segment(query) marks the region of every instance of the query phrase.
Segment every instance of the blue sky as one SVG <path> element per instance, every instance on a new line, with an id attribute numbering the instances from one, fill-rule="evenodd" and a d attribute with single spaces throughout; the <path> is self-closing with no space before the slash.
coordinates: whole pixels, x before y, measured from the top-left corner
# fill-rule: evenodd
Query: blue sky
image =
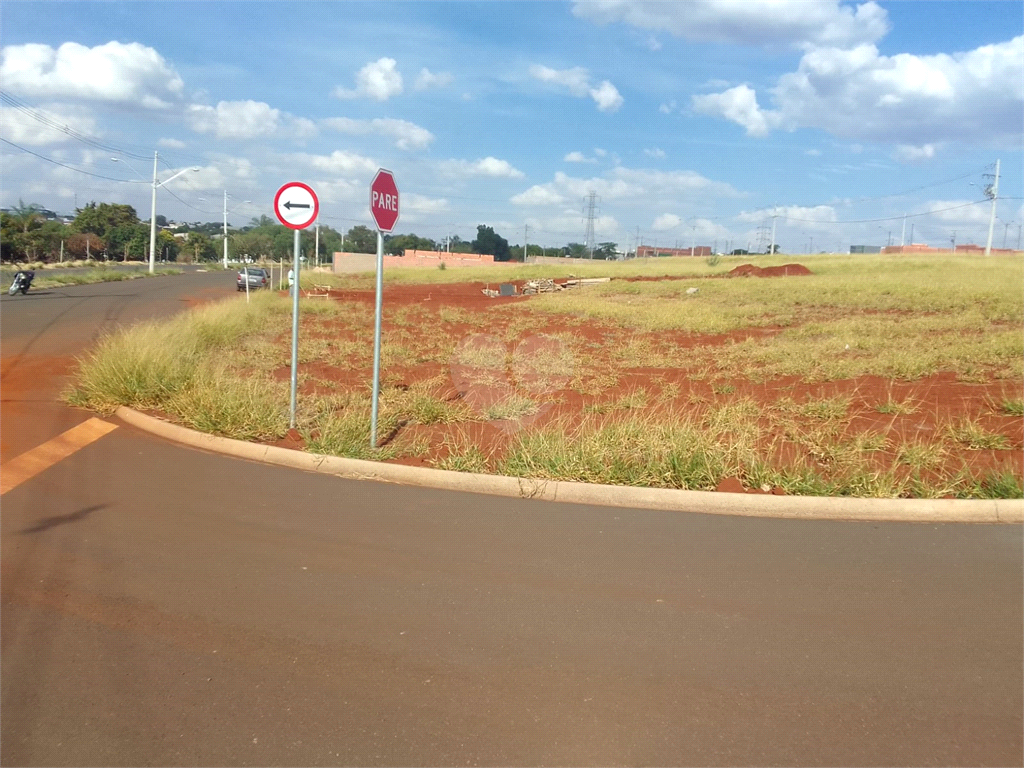
<path id="1" fill-rule="evenodd" d="M 197 165 L 159 191 L 158 212 L 178 221 L 219 221 L 226 189 L 235 226 L 272 211 L 273 193 L 286 181 L 304 181 L 318 191 L 322 222 L 340 229 L 369 223 L 368 186 L 378 166 L 394 170 L 402 195 L 402 216 L 395 230 L 441 239 L 451 233 L 472 240 L 477 224 L 489 224 L 509 240 L 555 245 L 585 239 L 584 198 L 597 194 L 596 240 L 621 244 L 757 246 L 766 221 L 777 213 L 777 241 L 788 254 L 909 240 L 938 245 L 985 241 L 990 207 L 982 190 L 997 158 L 1001 163 L 995 246 L 1015 245 L 1023 217 L 1021 173 L 1024 138 L 1024 14 L 1020 2 L 810 2 L 592 0 L 588 2 L 247 3 L 4 3 L 0 8 L 4 44 L 0 53 L 0 149 L 3 159 L 0 206 L 29 201 L 65 213 L 91 200 L 129 203 L 148 219 L 153 150 L 160 151 L 160 178 Z"/>

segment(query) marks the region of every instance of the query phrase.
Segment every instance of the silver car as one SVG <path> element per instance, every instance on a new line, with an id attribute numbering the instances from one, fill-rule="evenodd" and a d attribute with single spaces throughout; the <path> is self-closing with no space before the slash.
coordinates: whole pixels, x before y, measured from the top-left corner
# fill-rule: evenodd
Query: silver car
<path id="1" fill-rule="evenodd" d="M 267 269 L 250 267 L 238 271 L 237 276 L 237 290 L 242 291 L 246 289 L 246 272 L 248 275 L 248 286 L 250 290 L 261 288 L 266 288 L 270 286 L 270 277 Z"/>

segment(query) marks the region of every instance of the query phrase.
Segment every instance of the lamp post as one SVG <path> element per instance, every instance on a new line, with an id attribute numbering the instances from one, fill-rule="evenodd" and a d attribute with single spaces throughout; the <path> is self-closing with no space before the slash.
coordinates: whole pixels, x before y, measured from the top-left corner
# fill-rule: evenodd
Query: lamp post
<path id="1" fill-rule="evenodd" d="M 157 172 L 158 152 L 154 151 L 154 166 L 152 184 L 152 198 L 150 232 L 149 265 L 149 271 L 152 275 L 155 271 L 156 212 L 156 196 L 157 188 L 169 182 L 178 176 L 188 171 L 198 172 L 201 169 L 197 166 L 183 169 L 162 182 L 158 181 Z M 130 163 L 125 162 L 137 175 L 141 176 Z M 122 162 L 119 158 L 112 157 L 110 161 L 117 162 Z"/>
<path id="2" fill-rule="evenodd" d="M 224 228 L 223 243 L 223 266 L 226 271 L 228 268 L 228 210 L 227 206 L 228 194 L 226 190 L 224 190 L 223 224 Z M 247 200 L 242 203 L 242 205 L 250 203 L 252 201 Z"/>

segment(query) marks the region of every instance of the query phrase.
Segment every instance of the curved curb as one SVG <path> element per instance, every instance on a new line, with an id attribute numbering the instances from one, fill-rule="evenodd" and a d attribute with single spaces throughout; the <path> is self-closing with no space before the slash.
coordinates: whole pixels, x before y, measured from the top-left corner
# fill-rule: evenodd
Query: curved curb
<path id="1" fill-rule="evenodd" d="M 1018 524 L 1024 522 L 1024 499 L 992 500 L 897 499 L 756 495 L 591 484 L 466 473 L 320 455 L 205 434 L 120 406 L 114 414 L 130 425 L 174 442 L 229 456 L 340 477 L 490 495 L 592 505 L 738 516 L 825 520 L 905 522 L 949 522 Z"/>

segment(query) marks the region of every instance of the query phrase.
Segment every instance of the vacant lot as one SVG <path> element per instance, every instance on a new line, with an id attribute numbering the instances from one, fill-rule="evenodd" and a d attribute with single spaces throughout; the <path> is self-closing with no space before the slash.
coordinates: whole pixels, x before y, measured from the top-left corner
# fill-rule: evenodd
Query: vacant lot
<path id="1" fill-rule="evenodd" d="M 303 300 L 300 346 L 300 430 L 287 435 L 291 304 L 281 295 L 263 295 L 202 308 L 166 324 L 144 326 L 105 341 L 84 363 L 73 402 L 103 410 L 121 403 L 160 412 L 199 429 L 321 452 L 473 471 L 649 486 L 865 496 L 1019 497 L 1022 492 L 1022 344 L 1024 271 L 1018 258 L 813 257 L 802 262 L 813 274 L 763 278 L 727 276 L 744 262 L 728 259 L 713 267 L 693 258 L 577 267 L 512 267 L 489 270 L 395 270 L 386 283 L 382 362 L 381 449 L 374 455 L 368 445 L 373 293 L 369 277 L 313 279 L 333 283 L 330 297 Z M 531 297 L 486 298 L 484 281 L 568 276 L 613 276 L 611 282 Z M 758 266 L 785 264 L 787 260 L 758 258 Z"/>

